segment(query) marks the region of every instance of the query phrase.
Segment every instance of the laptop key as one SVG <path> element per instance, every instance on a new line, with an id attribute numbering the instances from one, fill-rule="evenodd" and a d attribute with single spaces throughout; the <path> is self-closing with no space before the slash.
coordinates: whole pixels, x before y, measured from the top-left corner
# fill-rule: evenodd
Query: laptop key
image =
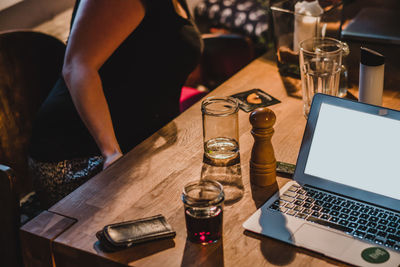
<path id="1" fill-rule="evenodd" d="M 314 199 L 310 197 L 308 197 L 305 201 L 310 203 L 314 202 Z"/>
<path id="2" fill-rule="evenodd" d="M 339 221 L 339 218 L 335 217 L 331 217 L 329 220 L 329 221 L 334 222 L 334 223 Z"/>
<path id="3" fill-rule="evenodd" d="M 296 199 L 300 200 L 304 200 L 307 198 L 303 195 L 298 195 L 297 194 Z"/>
<path id="4" fill-rule="evenodd" d="M 269 209 L 277 211 L 278 209 L 279 211 L 279 206 L 275 204 L 271 204 L 273 205 L 269 206 Z"/>
<path id="5" fill-rule="evenodd" d="M 330 215 L 335 216 L 339 215 L 339 212 L 334 210 L 331 210 Z"/>
<path id="6" fill-rule="evenodd" d="M 374 216 L 378 215 L 379 212 L 374 210 L 372 210 L 367 214 Z"/>
<path id="7" fill-rule="evenodd" d="M 370 234 L 366 234 L 364 237 L 364 239 L 371 240 L 371 241 L 374 240 L 375 236 L 374 238 L 374 235 Z"/>
<path id="8" fill-rule="evenodd" d="M 356 222 L 363 225 L 364 225 L 368 223 L 369 222 L 363 219 L 360 219 Z"/>
<path id="9" fill-rule="evenodd" d="M 347 208 L 344 208 L 340 211 L 347 214 L 350 213 L 351 210 Z"/>
<path id="10" fill-rule="evenodd" d="M 321 212 L 325 214 L 329 214 L 330 213 L 330 209 L 326 208 L 322 208 Z"/>
<path id="11" fill-rule="evenodd" d="M 297 200 L 293 203 L 297 205 L 302 205 L 303 203 L 303 201 Z"/>
<path id="12" fill-rule="evenodd" d="M 348 227 L 355 229 L 356 228 L 358 224 L 353 222 L 349 224 Z"/>
<path id="13" fill-rule="evenodd" d="M 383 225 L 378 225 L 377 228 L 378 230 L 382 230 L 382 231 L 386 230 L 387 227 Z"/>
<path id="14" fill-rule="evenodd" d="M 312 208 L 312 210 L 316 211 L 320 211 L 321 209 L 321 207 L 317 205 L 314 205 Z"/>
<path id="15" fill-rule="evenodd" d="M 283 213 L 285 213 L 288 209 L 284 207 L 279 207 L 279 211 Z"/>
<path id="16" fill-rule="evenodd" d="M 303 213 L 308 215 L 312 213 L 312 210 L 308 209 L 304 209 L 303 212 Z"/>
<path id="17" fill-rule="evenodd" d="M 332 210 L 339 211 L 341 210 L 341 207 L 337 205 L 336 205 L 332 207 Z"/>
<path id="18" fill-rule="evenodd" d="M 308 215 L 303 213 L 297 213 L 296 217 L 302 219 L 308 218 L 307 217 Z"/>
<path id="19" fill-rule="evenodd" d="M 343 202 L 341 200 L 335 199 L 330 203 L 337 205 L 339 205 Z"/>
<path id="20" fill-rule="evenodd" d="M 324 214 L 319 218 L 326 220 L 330 219 L 329 218 L 329 215 L 328 214 Z"/>
<path id="21" fill-rule="evenodd" d="M 297 212 L 291 209 L 285 213 L 289 215 L 291 216 L 294 216 Z"/>
<path id="22" fill-rule="evenodd" d="M 369 218 L 369 221 L 373 222 L 377 222 L 379 219 L 377 217 L 373 217 L 373 216 Z"/>
<path id="23" fill-rule="evenodd" d="M 393 228 L 389 228 L 385 231 L 387 232 L 390 233 L 394 233 L 397 231 Z"/>
<path id="24" fill-rule="evenodd" d="M 293 185 L 288 189 L 288 191 L 295 192 L 300 189 L 297 188 L 299 187 L 297 187 Z"/>
<path id="25" fill-rule="evenodd" d="M 387 239 L 394 240 L 395 241 L 400 242 L 400 236 L 398 235 L 389 234 L 387 237 Z"/>
<path id="26" fill-rule="evenodd" d="M 333 201 L 334 198 L 330 197 L 326 197 L 322 200 L 326 203 L 331 203 L 329 202 Z"/>
<path id="27" fill-rule="evenodd" d="M 292 203 L 288 203 L 284 206 L 290 209 L 292 209 L 296 206 Z"/>
<path id="28" fill-rule="evenodd" d="M 388 224 L 388 220 L 382 219 L 380 219 L 379 222 L 379 224 L 386 225 Z"/>
<path id="29" fill-rule="evenodd" d="M 317 211 L 314 211 L 311 215 L 315 217 L 319 217 L 320 215 L 321 214 Z"/>
<path id="30" fill-rule="evenodd" d="M 349 221 L 353 222 L 357 221 L 358 218 L 354 216 L 350 216 L 349 219 Z"/>
<path id="31" fill-rule="evenodd" d="M 395 244 L 395 242 L 393 241 L 388 240 L 385 242 L 385 246 L 389 247 L 393 247 Z"/>
<path id="32" fill-rule="evenodd" d="M 349 214 L 353 216 L 359 216 L 360 214 L 361 213 L 357 211 L 353 211 Z"/>
<path id="33" fill-rule="evenodd" d="M 295 192 L 287 191 L 283 194 L 285 196 L 292 197 L 292 198 L 296 197 L 296 193 Z"/>
<path id="34" fill-rule="evenodd" d="M 370 211 L 370 209 L 366 207 L 362 207 L 362 209 L 361 207 L 359 211 L 363 213 L 369 213 Z"/>
<path id="35" fill-rule="evenodd" d="M 357 211 L 360 207 L 356 205 L 354 205 L 354 204 L 350 206 L 350 210 L 351 209 L 355 211 Z"/>
<path id="36" fill-rule="evenodd" d="M 359 225 L 357 229 L 361 231 L 366 231 L 367 229 L 367 227 L 363 225 Z"/>
<path id="37" fill-rule="evenodd" d="M 331 208 L 333 205 L 334 204 L 328 203 L 324 203 L 322 206 L 326 208 Z"/>
<path id="38" fill-rule="evenodd" d="M 353 235 L 357 237 L 362 238 L 364 237 L 365 233 L 358 230 L 356 230 Z"/>
<path id="39" fill-rule="evenodd" d="M 296 199 L 295 198 L 284 195 L 279 197 L 281 198 L 280 199 L 288 202 L 292 202 Z"/>
<path id="40" fill-rule="evenodd" d="M 297 191 L 298 194 L 303 195 L 307 192 L 306 191 L 302 189 L 301 189 Z"/>
<path id="41" fill-rule="evenodd" d="M 300 212 L 302 209 L 303 211 L 303 208 L 299 206 L 296 206 L 293 210 Z"/>
<path id="42" fill-rule="evenodd" d="M 320 200 L 316 200 L 314 204 L 320 206 L 322 206 L 324 202 Z"/>
<path id="43" fill-rule="evenodd" d="M 313 222 L 318 224 L 322 225 L 338 230 L 349 233 L 353 231 L 354 230 L 350 228 L 345 226 L 336 224 L 329 221 L 322 220 L 322 219 L 310 216 L 310 217 L 307 218 L 307 221 Z"/>
<path id="44" fill-rule="evenodd" d="M 383 213 L 379 213 L 378 216 L 379 218 L 386 219 L 387 218 L 387 214 Z"/>
<path id="45" fill-rule="evenodd" d="M 343 206 L 341 207 L 347 208 L 351 206 L 352 204 L 348 201 L 340 205 Z"/>
<path id="46" fill-rule="evenodd" d="M 387 235 L 387 233 L 382 231 L 380 231 L 377 233 L 377 237 L 378 236 L 385 238 Z"/>

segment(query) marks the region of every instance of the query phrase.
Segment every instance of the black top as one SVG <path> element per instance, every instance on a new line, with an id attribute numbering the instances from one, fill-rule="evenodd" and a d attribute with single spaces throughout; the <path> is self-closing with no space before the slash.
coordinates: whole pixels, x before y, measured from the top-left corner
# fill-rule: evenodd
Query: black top
<path id="1" fill-rule="evenodd" d="M 368 66 L 380 66 L 384 64 L 385 62 L 385 57 L 381 54 L 376 51 L 373 50 L 365 47 L 360 47 L 360 52 L 361 64 Z"/>
<path id="2" fill-rule="evenodd" d="M 187 77 L 197 64 L 201 55 L 202 43 L 197 29 L 194 25 L 192 18 L 185 19 L 178 15 L 173 6 L 172 0 L 151 0 L 146 2 L 146 12 L 142 21 L 105 63 L 99 71 L 105 95 L 108 102 L 117 139 L 124 154 L 179 114 L 179 100 L 181 88 Z M 94 140 L 80 118 L 76 110 L 62 76 L 57 82 L 42 106 L 35 122 L 31 140 L 30 155 L 34 159 L 42 161 L 58 161 L 101 154 Z M 185 0 L 181 4 L 190 16 Z M 75 4 L 75 11 L 79 4 L 79 0 Z M 71 26 L 73 24 L 74 11 Z"/>

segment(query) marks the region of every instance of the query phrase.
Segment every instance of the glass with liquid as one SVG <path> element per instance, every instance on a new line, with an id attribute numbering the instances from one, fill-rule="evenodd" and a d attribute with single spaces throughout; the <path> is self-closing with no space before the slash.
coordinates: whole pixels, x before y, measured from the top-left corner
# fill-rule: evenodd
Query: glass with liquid
<path id="1" fill-rule="evenodd" d="M 239 160 L 238 113 L 239 108 L 237 100 L 231 97 L 223 97 L 213 96 L 205 99 L 202 103 L 203 140 L 204 144 L 204 162 L 216 166 L 230 166 L 238 163 Z"/>
<path id="2" fill-rule="evenodd" d="M 224 192 L 221 184 L 215 181 L 207 180 L 201 180 L 189 183 L 184 187 L 182 195 L 182 200 L 184 204 L 185 217 L 187 232 L 187 236 L 190 241 L 195 243 L 199 243 L 204 245 L 216 242 L 222 238 L 223 215 Z"/>

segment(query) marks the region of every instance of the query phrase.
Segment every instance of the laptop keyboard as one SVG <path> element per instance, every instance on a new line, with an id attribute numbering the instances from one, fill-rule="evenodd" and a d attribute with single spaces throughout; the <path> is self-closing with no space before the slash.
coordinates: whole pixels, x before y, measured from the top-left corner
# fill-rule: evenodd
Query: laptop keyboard
<path id="1" fill-rule="evenodd" d="M 366 240 L 372 243 L 380 244 L 400 252 L 400 214 L 389 210 L 367 204 L 310 187 L 294 184 L 280 196 L 281 197 L 268 207 L 270 210 L 277 211 L 315 223 L 339 230 L 360 239 Z"/>

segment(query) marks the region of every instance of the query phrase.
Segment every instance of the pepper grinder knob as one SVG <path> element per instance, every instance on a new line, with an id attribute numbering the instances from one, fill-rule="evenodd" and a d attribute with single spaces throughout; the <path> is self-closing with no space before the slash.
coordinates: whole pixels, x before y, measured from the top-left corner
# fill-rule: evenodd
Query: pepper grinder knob
<path id="1" fill-rule="evenodd" d="M 276 115 L 270 108 L 258 108 L 251 113 L 249 119 L 252 126 L 251 133 L 254 139 L 254 142 L 251 155 L 250 166 L 250 181 L 254 184 L 260 186 L 268 186 L 274 184 L 276 181 L 276 161 L 272 144 L 271 139 L 274 132 L 273 126 L 276 121 Z"/>

